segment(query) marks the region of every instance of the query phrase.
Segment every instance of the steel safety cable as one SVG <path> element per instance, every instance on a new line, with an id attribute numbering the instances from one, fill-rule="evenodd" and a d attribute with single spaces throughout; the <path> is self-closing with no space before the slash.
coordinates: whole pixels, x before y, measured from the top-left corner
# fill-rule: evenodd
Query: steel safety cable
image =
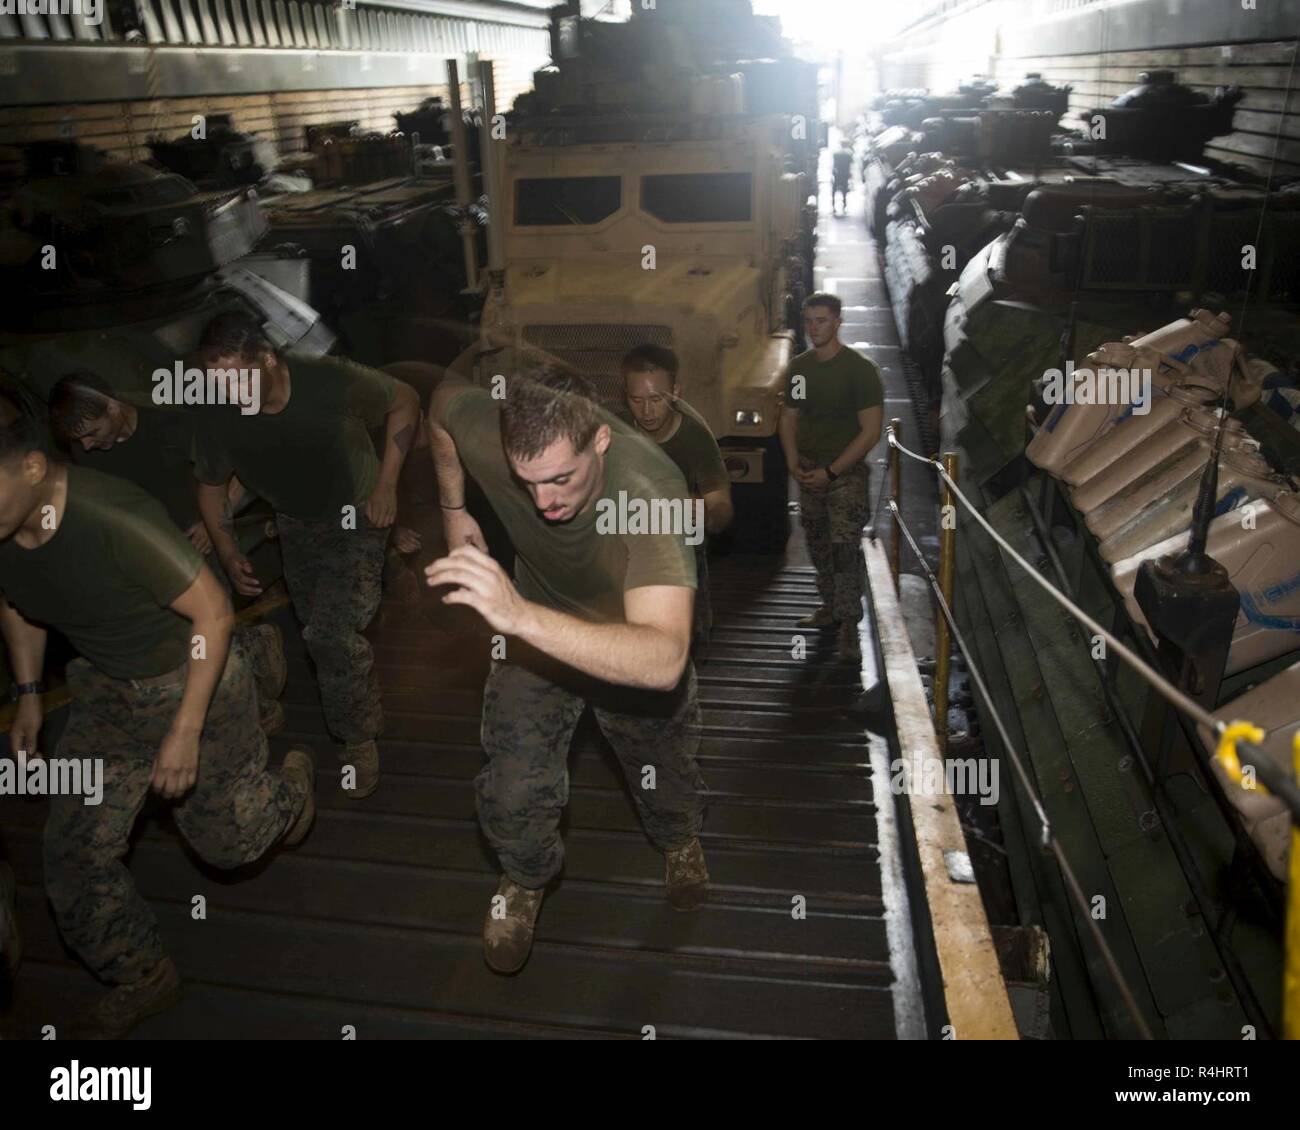
<path id="1" fill-rule="evenodd" d="M 1141 657 L 1095 620 L 1028 563 L 998 532 L 983 516 L 947 473 L 939 461 L 909 451 L 891 435 L 889 443 L 909 457 L 932 466 L 962 504 L 996 543 L 1041 587 L 1060 605 L 1099 636 L 1173 705 L 1219 735 L 1226 729 L 1226 723 L 1215 717 L 1148 665 Z"/>
<path id="2" fill-rule="evenodd" d="M 1004 748 L 1041 824 L 1042 845 L 1051 851 L 1066 881 L 1068 890 L 1114 981 L 1133 1022 L 1144 1039 L 1154 1039 L 1153 1035 L 1113 954 L 1092 913 L 1092 908 L 1060 843 L 1053 831 L 1051 823 L 989 691 L 977 664 L 966 644 L 934 574 L 901 515 L 895 500 L 890 499 L 889 508 L 925 574 L 954 640 L 965 661 L 972 680 L 984 701 L 1002 740 Z"/>

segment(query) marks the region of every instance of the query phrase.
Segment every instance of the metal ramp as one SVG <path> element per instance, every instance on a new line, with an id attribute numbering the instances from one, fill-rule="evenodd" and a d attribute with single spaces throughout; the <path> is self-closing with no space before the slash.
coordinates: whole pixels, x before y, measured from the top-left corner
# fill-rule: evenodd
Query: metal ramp
<path id="1" fill-rule="evenodd" d="M 291 658 L 286 731 L 271 742 L 274 765 L 294 743 L 313 747 L 318 765 L 316 826 L 304 844 L 234 876 L 211 872 L 193 858 L 160 810 L 142 820 L 129 867 L 160 919 L 164 941 L 187 982 L 181 1005 L 139 1026 L 137 1038 L 340 1038 L 349 1024 L 359 1037 L 647 1037 L 775 1037 L 893 1038 L 896 1029 L 872 786 L 864 733 L 837 708 L 853 699 L 855 672 L 819 656 L 818 631 L 806 631 L 808 659 L 791 658 L 794 622 L 818 603 L 811 570 L 732 557 L 714 568 L 715 630 L 709 662 L 698 670 L 705 717 L 700 764 L 711 793 L 703 840 L 714 883 L 709 903 L 695 914 L 674 913 L 663 898 L 663 860 L 642 833 L 616 762 L 588 717 L 575 739 L 571 762 L 571 799 L 563 826 L 568 856 L 561 885 L 544 903 L 531 962 L 515 978 L 496 977 L 482 963 L 480 929 L 498 872 L 477 827 L 472 781 L 483 760 L 478 741 L 479 694 L 491 647 L 487 635 L 454 630 L 453 610 L 426 603 L 432 623 L 408 605 L 389 604 L 373 634 L 388 716 L 380 790 L 362 802 L 344 797 L 311 675 L 286 609 L 279 612 Z M 19 907 L 27 951 L 7 1029 L 14 1038 L 39 1038 L 43 1024 L 61 1025 L 98 987 L 59 942 L 39 878 L 44 802 L 3 799 L 0 820 L 21 887 Z M 206 898 L 206 920 L 190 916 L 195 895 Z"/>

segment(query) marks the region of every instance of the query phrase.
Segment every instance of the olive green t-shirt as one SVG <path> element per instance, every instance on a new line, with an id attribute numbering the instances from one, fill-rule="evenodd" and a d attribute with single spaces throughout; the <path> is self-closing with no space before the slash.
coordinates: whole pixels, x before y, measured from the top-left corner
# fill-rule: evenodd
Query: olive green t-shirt
<path id="1" fill-rule="evenodd" d="M 630 516 L 653 500 L 684 500 L 687 493 L 683 476 L 657 446 L 608 413 L 601 413 L 614 435 L 605 457 L 605 479 L 599 497 L 582 513 L 565 523 L 548 523 L 535 508 L 531 495 L 513 476 L 502 446 L 498 404 L 485 389 L 467 388 L 447 402 L 441 424 L 453 438 L 463 462 L 488 499 L 508 532 L 516 551 L 516 585 L 525 599 L 596 623 L 624 622 L 623 592 L 645 586 L 696 587 L 694 551 L 684 538 L 673 533 L 631 533 L 632 523 L 604 520 L 620 512 Z"/>
<path id="2" fill-rule="evenodd" d="M 380 463 L 368 430 L 382 424 L 395 400 L 397 382 L 387 374 L 334 357 L 309 358 L 290 353 L 285 359 L 290 371 L 290 397 L 278 413 L 243 415 L 237 406 L 212 406 L 196 410 L 194 453 L 195 473 L 200 482 L 223 486 L 233 473 L 251 492 L 265 499 L 278 512 L 303 521 L 340 521 L 343 506 L 362 506 L 376 487 Z"/>
<path id="3" fill-rule="evenodd" d="M 786 382 L 786 403 L 799 413 L 796 440 L 800 455 L 823 465 L 837 458 L 861 431 L 856 412 L 884 404 L 884 385 L 876 363 L 844 345 L 833 359 L 825 363 L 818 361 L 814 349 L 799 355 L 790 362 Z M 796 387 L 796 378 L 801 376 L 804 380 Z"/>
<path id="4" fill-rule="evenodd" d="M 11 537 L 0 544 L 0 592 L 28 621 L 60 630 L 88 662 L 112 678 L 152 678 L 172 671 L 189 659 L 192 623 L 168 607 L 192 585 L 204 562 L 156 500 L 128 481 L 81 467 L 69 466 L 66 509 L 52 538 L 34 549 L 23 549 Z"/>
<path id="5" fill-rule="evenodd" d="M 195 479 L 191 465 L 192 435 L 194 418 L 191 412 L 180 408 L 166 409 L 139 406 L 136 430 L 128 439 L 107 450 L 85 450 L 78 440 L 72 441 L 70 455 L 74 464 L 129 480 L 162 503 L 172 521 L 183 530 L 187 530 L 199 520 Z"/>
<path id="6" fill-rule="evenodd" d="M 683 408 L 681 412 L 681 422 L 673 436 L 658 446 L 681 470 L 692 493 L 702 495 L 729 485 L 730 480 L 718 444 L 708 427 Z"/>

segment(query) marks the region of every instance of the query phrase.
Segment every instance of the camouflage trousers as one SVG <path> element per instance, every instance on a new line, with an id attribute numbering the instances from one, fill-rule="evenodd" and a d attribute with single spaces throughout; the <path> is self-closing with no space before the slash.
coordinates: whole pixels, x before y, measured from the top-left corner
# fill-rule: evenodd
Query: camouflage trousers
<path id="1" fill-rule="evenodd" d="M 704 660 L 713 624 L 713 617 L 706 542 L 695 547 L 697 583 L 694 601 L 691 656 L 697 662 Z"/>
<path id="2" fill-rule="evenodd" d="M 153 680 L 121 680 L 108 677 L 79 657 L 67 667 L 67 682 L 73 698 L 69 720 L 55 753 L 56 758 L 103 759 L 103 796 L 100 805 L 85 805 L 83 796 L 53 796 L 43 838 L 46 890 L 65 941 L 101 979 L 113 984 L 135 981 L 165 957 L 155 917 L 123 864 L 133 827 L 146 801 L 157 753 L 182 700 L 187 666 Z M 191 847 L 208 865 L 229 870 L 256 860 L 279 840 L 305 802 L 301 789 L 266 771 L 267 742 L 259 726 L 251 672 L 237 652 L 232 651 L 212 700 L 200 740 L 198 775 L 194 788 L 171 808 L 176 824 Z"/>
<path id="3" fill-rule="evenodd" d="M 327 728 L 335 739 L 351 745 L 377 739 L 383 727 L 382 705 L 371 645 L 364 633 L 378 610 L 382 594 L 382 579 L 389 529 L 371 527 L 360 514 L 358 529 L 349 530 L 334 522 L 306 522 L 277 513 L 286 585 L 303 630 L 302 638 L 315 665 Z"/>
<path id="4" fill-rule="evenodd" d="M 862 599 L 865 587 L 865 570 L 860 543 L 863 529 L 869 517 L 869 469 L 864 462 L 839 476 L 826 490 L 818 491 L 800 488 L 801 521 L 810 557 L 816 570 L 817 584 L 822 603 L 832 610 L 835 619 L 843 623 L 857 624 L 862 616 Z"/>
<path id="5" fill-rule="evenodd" d="M 479 821 L 507 876 L 526 888 L 541 888 L 561 871 L 565 854 L 558 826 L 569 797 L 568 757 L 573 733 L 588 703 L 619 761 L 645 832 L 663 852 L 686 845 L 697 835 L 702 824 L 706 789 L 696 761 L 700 737 L 700 714 L 694 670 L 690 665 L 678 688 L 668 693 L 637 691 L 591 680 L 530 654 L 522 659 L 494 663 L 485 685 L 481 737 L 488 761 L 475 780 Z M 512 650 L 523 646 L 511 639 Z"/>

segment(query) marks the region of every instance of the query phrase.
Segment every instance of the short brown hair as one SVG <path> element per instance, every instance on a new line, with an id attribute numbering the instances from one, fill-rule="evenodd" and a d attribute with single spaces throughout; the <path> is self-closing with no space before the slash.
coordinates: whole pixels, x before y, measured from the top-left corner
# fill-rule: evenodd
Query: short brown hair
<path id="1" fill-rule="evenodd" d="M 596 404 L 585 396 L 573 391 L 559 391 L 527 377 L 517 377 L 508 384 L 501 408 L 501 431 L 503 444 L 508 455 L 521 460 L 535 459 L 561 439 L 568 439 L 576 453 L 583 451 L 590 445 L 603 422 Z"/>
<path id="2" fill-rule="evenodd" d="M 826 292 L 814 292 L 805 299 L 804 305 L 805 309 L 812 306 L 823 306 L 829 308 L 837 319 L 842 316 L 842 300 L 836 295 Z"/>

